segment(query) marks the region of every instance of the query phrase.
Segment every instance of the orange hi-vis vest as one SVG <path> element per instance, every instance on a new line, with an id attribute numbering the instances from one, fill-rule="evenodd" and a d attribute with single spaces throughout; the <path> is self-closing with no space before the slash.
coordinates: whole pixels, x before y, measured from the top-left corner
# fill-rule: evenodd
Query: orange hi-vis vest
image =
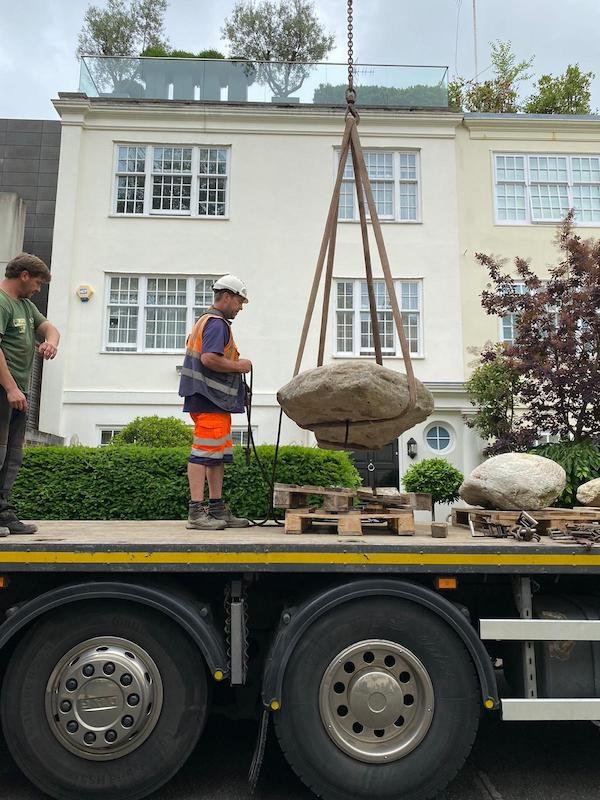
<path id="1" fill-rule="evenodd" d="M 240 391 L 242 376 L 238 373 L 221 373 L 206 368 L 201 362 L 203 331 L 209 319 L 214 318 L 222 319 L 229 327 L 229 338 L 225 345 L 223 357 L 236 362 L 240 357 L 232 335 L 230 323 L 223 314 L 212 307 L 208 312 L 200 317 L 195 324 L 188 338 L 186 345 L 186 353 L 182 369 L 179 390 L 179 396 L 189 396 L 195 394 L 200 394 L 225 411 L 232 413 L 239 413 L 244 411 L 244 404 L 243 395 Z"/>

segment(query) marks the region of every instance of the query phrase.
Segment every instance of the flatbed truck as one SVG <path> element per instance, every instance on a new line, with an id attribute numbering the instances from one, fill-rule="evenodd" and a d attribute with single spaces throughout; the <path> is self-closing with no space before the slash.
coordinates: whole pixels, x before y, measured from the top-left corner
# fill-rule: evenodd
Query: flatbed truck
<path id="1" fill-rule="evenodd" d="M 325 800 L 422 799 L 433 797 L 449 783 L 468 757 L 482 713 L 500 713 L 505 721 L 600 720 L 600 548 L 555 542 L 546 536 L 537 542 L 472 537 L 468 529 L 450 526 L 448 539 L 431 538 L 428 526 L 418 524 L 416 536 L 373 534 L 343 537 L 324 531 L 288 536 L 276 525 L 212 533 L 187 531 L 182 521 L 44 521 L 35 536 L 10 536 L 0 542 L 0 618 L 1 722 L 10 753 L 24 774 L 45 793 L 62 800 L 137 800 L 160 788 L 177 772 L 198 742 L 208 713 L 221 709 L 231 716 L 255 715 L 259 723 L 252 775 L 256 778 L 270 718 L 285 757 L 304 783 Z M 498 676 L 501 667 L 507 688 L 499 695 Z"/>

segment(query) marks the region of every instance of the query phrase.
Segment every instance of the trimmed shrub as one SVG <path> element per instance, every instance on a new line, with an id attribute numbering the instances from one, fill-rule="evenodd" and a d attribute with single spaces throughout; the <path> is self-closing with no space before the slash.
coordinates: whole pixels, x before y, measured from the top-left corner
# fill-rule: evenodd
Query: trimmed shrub
<path id="1" fill-rule="evenodd" d="M 579 486 L 587 481 L 600 477 L 600 448 L 592 440 L 585 440 L 578 442 L 563 442 L 540 445 L 532 449 L 531 453 L 550 459 L 561 465 L 566 470 L 567 482 L 565 490 L 554 503 L 555 507 L 571 508 L 577 504 L 576 492 Z"/>
<path id="2" fill-rule="evenodd" d="M 117 447 L 92 448 L 82 447 L 25 447 L 23 464 L 13 490 L 12 499 L 22 517 L 30 519 L 184 519 L 187 515 L 189 496 L 187 477 L 188 447 L 155 448 L 125 445 Z M 285 445 L 279 451 L 276 480 L 283 483 L 318 484 L 352 487 L 360 485 L 360 478 L 346 453 Z M 262 476 L 255 457 L 246 465 L 244 449 L 234 446 L 234 462 L 225 468 L 224 497 L 237 514 L 259 519 L 267 514 L 269 504 L 268 487 L 273 463 L 274 447 L 270 445 L 257 446 L 258 455 L 264 465 L 267 480 Z"/>
<path id="3" fill-rule="evenodd" d="M 459 497 L 458 491 L 463 479 L 463 474 L 443 458 L 429 458 L 412 465 L 403 476 L 402 483 L 408 492 L 418 492 L 431 494 L 433 506 L 432 516 L 435 520 L 435 502 L 450 503 Z"/>
<path id="4" fill-rule="evenodd" d="M 111 445 L 120 446 L 126 444 L 133 444 L 148 447 L 169 447 L 192 446 L 193 432 L 192 426 L 175 417 L 161 417 L 153 416 L 137 417 L 125 426 L 113 439 Z"/>

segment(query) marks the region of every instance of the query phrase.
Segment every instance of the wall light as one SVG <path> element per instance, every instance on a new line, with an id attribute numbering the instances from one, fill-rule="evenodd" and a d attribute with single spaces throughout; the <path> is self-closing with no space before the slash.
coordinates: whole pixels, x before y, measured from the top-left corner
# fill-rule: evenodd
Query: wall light
<path id="1" fill-rule="evenodd" d="M 417 455 L 417 443 L 415 439 L 411 437 L 407 442 L 407 454 L 409 458 L 414 459 Z"/>

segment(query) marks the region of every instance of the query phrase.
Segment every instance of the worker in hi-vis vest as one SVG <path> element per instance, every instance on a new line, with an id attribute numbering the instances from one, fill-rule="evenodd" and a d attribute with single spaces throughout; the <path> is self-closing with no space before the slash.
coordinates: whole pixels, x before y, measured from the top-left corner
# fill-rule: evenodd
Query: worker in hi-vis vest
<path id="1" fill-rule="evenodd" d="M 212 306 L 196 322 L 187 340 L 185 357 L 180 380 L 179 394 L 185 398 L 183 410 L 190 413 L 194 424 L 193 444 L 188 461 L 188 477 L 191 496 L 187 527 L 200 530 L 221 530 L 227 527 L 247 527 L 250 523 L 247 519 L 234 516 L 223 501 L 222 492 L 225 463 L 232 462 L 231 414 L 245 412 L 246 390 L 242 375 L 251 371 L 252 365 L 248 359 L 240 359 L 231 331 L 231 322 L 249 300 L 246 285 L 236 276 L 228 274 L 220 278 L 213 284 L 214 300 Z M 209 496 L 208 505 L 204 502 L 205 480 L 208 484 Z"/>

